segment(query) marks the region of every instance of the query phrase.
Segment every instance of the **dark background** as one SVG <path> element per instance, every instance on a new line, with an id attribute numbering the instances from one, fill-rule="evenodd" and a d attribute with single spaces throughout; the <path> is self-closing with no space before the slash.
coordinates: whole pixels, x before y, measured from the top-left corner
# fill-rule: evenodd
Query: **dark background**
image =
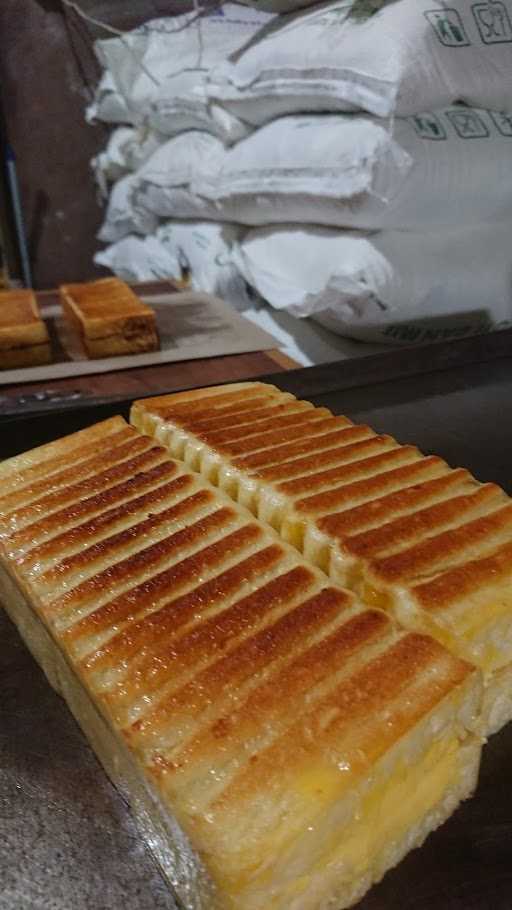
<path id="1" fill-rule="evenodd" d="M 90 160 L 106 143 L 110 128 L 107 124 L 88 125 L 83 115 L 102 72 L 92 49 L 96 37 L 109 37 L 108 33 L 87 24 L 58 0 L 0 0 L 0 85 L 10 142 L 15 151 L 35 288 L 52 287 L 62 281 L 83 280 L 105 272 L 93 266 L 92 257 L 100 245 L 94 238 L 103 217 L 90 167 Z M 79 0 L 80 7 L 88 14 L 123 30 L 132 28 L 149 18 L 186 11 L 191 4 L 178 0 Z"/>

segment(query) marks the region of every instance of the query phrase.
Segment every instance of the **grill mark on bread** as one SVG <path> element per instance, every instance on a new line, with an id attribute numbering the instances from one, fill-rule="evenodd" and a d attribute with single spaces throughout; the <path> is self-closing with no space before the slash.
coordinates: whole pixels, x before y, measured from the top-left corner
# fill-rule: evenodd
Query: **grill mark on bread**
<path id="1" fill-rule="evenodd" d="M 123 592 L 89 614 L 74 625 L 75 637 L 96 633 L 123 622 L 130 622 L 139 617 L 142 612 L 150 607 L 154 607 L 165 598 L 171 599 L 170 595 L 177 595 L 181 587 L 191 584 L 202 571 L 213 570 L 221 565 L 223 559 L 251 544 L 255 544 L 262 532 L 258 525 L 250 524 L 233 531 L 214 543 L 208 545 Z M 188 543 L 206 534 L 201 528 L 197 534 L 189 535 Z M 198 522 L 191 527 L 195 529 L 202 523 Z"/>
<path id="2" fill-rule="evenodd" d="M 321 472 L 310 474 L 305 477 L 278 484 L 277 489 L 281 492 L 292 496 L 301 494 L 319 487 L 326 487 L 334 489 L 345 481 L 350 482 L 355 479 L 375 476 L 385 472 L 389 465 L 396 467 L 402 462 L 408 463 L 413 458 L 419 458 L 420 454 L 416 448 L 412 446 L 396 447 L 381 453 Z"/>
<path id="3" fill-rule="evenodd" d="M 157 398 L 150 401 L 155 402 L 152 406 L 164 420 L 174 415 L 184 417 L 188 414 L 211 416 L 213 411 L 228 413 L 228 409 L 236 406 L 239 410 L 254 406 L 255 402 L 266 403 L 270 397 L 267 392 L 256 387 L 252 394 L 245 389 L 232 392 L 226 392 L 205 396 L 198 396 L 186 401 L 174 401 L 171 405 L 164 399 L 160 405 Z"/>
<path id="4" fill-rule="evenodd" d="M 75 484 L 69 485 L 61 490 L 43 497 L 27 506 L 21 508 L 10 513 L 6 520 L 6 524 L 10 524 L 13 529 L 23 523 L 29 523 L 36 524 L 39 516 L 43 513 L 55 513 L 65 506 L 98 492 L 102 492 L 106 488 L 126 478 L 130 478 L 144 469 L 154 466 L 155 462 L 169 459 L 164 449 L 153 444 L 143 452 Z"/>
<path id="5" fill-rule="evenodd" d="M 78 501 L 46 517 L 32 523 L 20 531 L 9 535 L 9 542 L 12 549 L 28 549 L 42 537 L 71 523 L 75 524 L 82 517 L 99 513 L 104 509 L 116 502 L 123 501 L 139 490 L 153 487 L 155 484 L 176 473 L 177 467 L 175 463 L 163 457 L 155 466 L 149 465 L 145 470 L 129 475 L 127 480 L 116 484 L 94 495 Z"/>
<path id="6" fill-rule="evenodd" d="M 69 606 L 81 606 L 88 602 L 95 594 L 108 586 L 112 587 L 119 583 L 124 584 L 135 579 L 141 574 L 156 568 L 163 560 L 170 557 L 180 548 L 194 543 L 212 531 L 218 531 L 230 523 L 237 515 L 234 508 L 222 507 L 191 525 L 182 529 L 130 556 L 110 566 L 53 600 L 48 601 L 45 606 L 45 614 L 51 615 Z"/>
<path id="7" fill-rule="evenodd" d="M 292 413 L 274 416 L 270 419 L 257 421 L 253 418 L 246 424 L 238 423 L 236 427 L 214 431 L 210 430 L 202 430 L 192 426 L 191 431 L 200 438 L 212 445 L 229 445 L 241 439 L 243 440 L 280 431 L 298 426 L 303 426 L 306 417 L 309 425 L 309 415 L 317 413 L 313 407 L 308 409 L 295 407 L 295 409 L 289 408 Z"/>
<path id="8" fill-rule="evenodd" d="M 313 405 L 308 402 L 300 402 L 292 398 L 279 404 L 272 405 L 268 404 L 266 399 L 262 400 L 263 407 L 254 407 L 254 399 L 249 399 L 249 403 L 245 407 L 241 406 L 235 410 L 226 409 L 229 413 L 224 417 L 224 411 L 218 415 L 214 413 L 206 417 L 198 417 L 194 415 L 189 418 L 184 419 L 177 417 L 173 422 L 184 428 L 195 432 L 214 433 L 218 431 L 227 430 L 241 426 L 269 420 L 274 417 L 278 417 L 292 411 L 308 408 L 312 409 Z"/>
<path id="9" fill-rule="evenodd" d="M 367 432 L 365 428 L 361 428 L 362 432 L 354 433 L 351 428 L 340 432 L 348 435 L 335 447 L 323 449 L 313 455 L 295 459 L 260 470 L 255 471 L 250 474 L 261 480 L 277 483 L 291 481 L 305 476 L 320 468 L 355 462 L 373 452 L 381 450 L 386 443 L 398 447 L 398 443 L 388 436 L 377 436 L 373 433 Z"/>
<path id="10" fill-rule="evenodd" d="M 142 541 L 151 533 L 174 521 L 180 521 L 194 514 L 200 507 L 216 503 L 216 499 L 212 491 L 206 489 L 202 489 L 172 506 L 155 515 L 150 516 L 126 529 L 99 541 L 62 560 L 56 565 L 39 576 L 40 582 L 45 584 L 58 579 L 63 575 L 83 568 L 99 560 L 111 559 L 123 553 L 125 548 L 136 541 Z"/>
<path id="11" fill-rule="evenodd" d="M 488 515 L 484 516 L 442 533 L 390 556 L 372 560 L 372 572 L 386 580 L 404 580 L 417 578 L 426 574 L 432 574 L 444 567 L 449 568 L 449 560 L 459 562 L 465 558 L 477 544 L 491 548 L 493 544 L 493 536 L 505 530 L 512 534 L 512 503 Z"/>
<path id="12" fill-rule="evenodd" d="M 126 732 L 128 736 L 152 735 L 169 724 L 174 710 L 193 706 L 196 713 L 211 700 L 212 691 L 223 692 L 260 672 L 269 665 L 290 656 L 294 647 L 305 639 L 310 632 L 331 620 L 335 613 L 319 607 L 315 594 L 308 596 L 317 582 L 317 576 L 305 566 L 298 566 L 285 574 L 271 581 L 239 603 L 238 608 L 260 620 L 281 610 L 275 621 L 249 636 L 226 655 L 221 655 L 214 665 L 196 674 L 194 678 L 167 698 L 163 699 L 147 716 L 132 724 Z M 343 609 L 343 604 L 336 604 L 336 610 Z M 346 595 L 347 602 L 351 603 L 350 595 Z"/>
<path id="13" fill-rule="evenodd" d="M 256 760 L 244 766 L 214 802 L 212 808 L 219 811 L 255 798 L 262 778 L 270 788 L 275 780 L 298 774 L 301 767 L 314 767 L 321 761 L 322 749 L 327 756 L 331 750 L 339 750 L 353 773 L 361 775 L 367 772 L 395 741 L 438 704 L 454 687 L 463 683 L 473 669 L 470 665 L 449 655 L 435 640 L 415 633 L 404 634 L 383 653 L 367 662 L 327 695 L 322 704 L 317 704 L 268 748 L 257 755 Z M 382 713 L 385 709 L 387 723 L 382 723 Z M 340 792 L 345 784 L 340 774 Z M 427 673 L 430 681 L 428 686 L 424 680 Z M 408 690 L 408 698 L 403 698 L 403 692 Z M 333 771 L 337 767 L 331 757 Z"/>
<path id="14" fill-rule="evenodd" d="M 108 467 L 134 457 L 143 452 L 154 448 L 154 441 L 140 436 L 117 445 L 110 445 L 107 452 L 102 451 L 87 459 L 83 459 L 64 469 L 42 479 L 31 485 L 26 485 L 20 489 L 0 498 L 0 511 L 8 517 L 10 513 L 18 514 L 24 506 L 38 508 L 40 501 L 44 504 L 49 502 L 49 496 L 59 495 L 59 491 L 75 487 L 78 482 L 96 476 L 99 470 L 103 471 Z"/>
<path id="15" fill-rule="evenodd" d="M 422 608 L 434 612 L 439 612 L 448 608 L 464 597 L 476 592 L 486 587 L 491 587 L 510 577 L 510 569 L 512 562 L 512 542 L 508 541 L 484 556 L 475 558 L 453 568 L 449 568 L 440 574 L 414 585 L 411 590 L 414 598 Z"/>
<path id="16" fill-rule="evenodd" d="M 336 418 L 339 427 L 333 432 L 324 432 L 317 436 L 312 436 L 290 443 L 283 443 L 268 448 L 260 452 L 233 459 L 232 464 L 236 468 L 258 471 L 268 467 L 281 465 L 284 460 L 292 461 L 294 458 L 332 447 L 343 440 L 343 435 L 347 428 L 353 429 L 350 421 L 345 418 Z"/>
<path id="17" fill-rule="evenodd" d="M 159 752 L 160 758 L 169 757 L 169 752 L 177 743 L 172 741 L 175 723 L 182 725 L 187 722 L 208 728 L 216 716 L 220 720 L 227 708 L 236 704 L 242 713 L 246 699 L 263 687 L 275 686 L 275 677 L 294 655 L 290 649 L 294 642 L 298 643 L 297 653 L 301 655 L 300 645 L 307 647 L 310 640 L 317 634 L 322 634 L 344 612 L 350 608 L 351 602 L 341 596 L 333 600 L 332 589 L 325 589 L 318 594 L 296 604 L 290 603 L 283 605 L 287 612 L 260 632 L 247 638 L 227 655 L 199 672 L 187 683 L 174 691 L 165 701 L 166 715 L 162 704 L 149 716 L 132 724 L 125 734 L 129 740 L 139 734 L 162 732 L 166 742 L 164 750 Z M 272 637 L 284 635 L 288 628 L 292 629 L 294 638 L 288 641 L 289 649 L 280 655 L 275 647 L 272 651 Z M 313 608 L 317 614 L 317 623 L 306 642 L 303 632 L 308 630 L 302 625 L 304 613 L 311 618 Z M 229 694 L 236 687 L 237 697 L 234 701 Z M 254 685 L 256 666 L 259 675 Z M 213 691 L 217 694 L 214 701 L 210 695 Z M 282 706 L 282 702 L 276 691 L 278 703 Z M 298 629 L 297 618 L 303 628 Z"/>
<path id="18" fill-rule="evenodd" d="M 184 675 L 194 678 L 201 669 L 218 661 L 236 650 L 238 665 L 243 666 L 245 644 L 255 638 L 268 643 L 275 656 L 279 648 L 281 622 L 292 637 L 296 634 L 306 635 L 320 619 L 319 612 L 322 607 L 322 622 L 326 620 L 328 612 L 327 605 L 311 604 L 308 612 L 302 615 L 303 628 L 295 633 L 293 611 L 286 613 L 286 618 L 280 618 L 272 625 L 267 624 L 277 609 L 282 609 L 283 603 L 290 599 L 290 582 L 278 578 L 266 592 L 263 587 L 241 599 L 178 636 L 171 634 L 169 639 L 159 644 L 147 654 L 143 654 L 133 660 L 130 674 L 125 679 L 122 687 L 115 686 L 102 695 L 116 711 L 129 709 L 133 701 L 143 696 L 161 695 L 161 689 L 170 685 L 173 690 L 177 688 Z M 219 675 L 217 685 L 222 683 Z"/>
<path id="19" fill-rule="evenodd" d="M 239 425 L 240 421 L 248 420 L 251 414 L 259 412 L 269 408 L 269 399 L 265 396 L 247 396 L 243 399 L 225 407 L 212 408 L 207 406 L 203 407 L 201 402 L 183 412 L 177 411 L 172 408 L 165 412 L 164 420 L 186 428 L 199 427 L 204 424 L 209 427 L 216 425 L 221 429 L 225 421 L 228 426 Z"/>
<path id="20" fill-rule="evenodd" d="M 414 509 L 443 494 L 449 495 L 459 489 L 476 488 L 477 484 L 466 469 L 457 469 L 448 471 L 440 476 L 389 493 L 342 512 L 330 514 L 317 518 L 316 524 L 320 530 L 343 542 L 350 534 L 366 528 L 378 527 L 392 516 L 399 514 L 414 515 Z"/>
<path id="21" fill-rule="evenodd" d="M 108 419 L 71 435 L 46 444 L 17 456 L 7 459 L 0 463 L 0 475 L 5 482 L 13 480 L 17 481 L 29 471 L 29 479 L 33 479 L 32 471 L 39 468 L 45 474 L 48 467 L 50 471 L 56 459 L 61 464 L 65 464 L 69 454 L 102 440 L 108 439 L 112 435 L 120 431 L 129 429 L 133 435 L 140 435 L 122 417 L 118 416 Z"/>
<path id="22" fill-rule="evenodd" d="M 121 665 L 139 652 L 161 642 L 168 633 L 172 633 L 193 621 L 200 622 L 210 609 L 241 589 L 245 583 L 253 581 L 283 560 L 284 552 L 281 546 L 275 543 L 240 561 L 228 569 L 184 595 L 174 598 L 117 634 L 103 647 L 93 652 L 82 664 L 85 671 L 94 671 L 104 669 L 116 664 Z M 71 641 L 75 641 L 87 636 L 91 626 L 85 620 L 68 629 L 65 638 Z"/>
<path id="23" fill-rule="evenodd" d="M 54 455 L 33 464 L 3 479 L 6 483 L 8 489 L 14 492 L 19 489 L 39 482 L 40 477 L 45 479 L 41 482 L 51 482 L 53 476 L 61 470 L 69 466 L 70 458 L 73 458 L 75 464 L 79 464 L 85 460 L 99 455 L 105 451 L 105 444 L 116 447 L 131 439 L 140 438 L 138 431 L 126 424 L 122 429 L 111 432 L 106 432 L 104 436 L 89 443 L 73 446 L 63 454 Z M 0 507 L 4 510 L 3 497 L 0 501 Z"/>
<path id="24" fill-rule="evenodd" d="M 314 409 L 307 413 L 299 425 L 286 428 L 286 438 L 290 440 L 308 438 L 324 434 L 335 428 L 337 421 L 326 409 Z M 283 439 L 283 430 L 273 430 L 272 431 L 251 437 L 244 441 L 222 444 L 218 444 L 217 448 L 221 451 L 233 456 L 249 455 L 282 443 Z"/>
<path id="25" fill-rule="evenodd" d="M 227 654 L 197 672 L 192 678 L 165 695 L 151 713 L 133 723 L 123 731 L 127 740 L 136 743 L 153 765 L 163 762 L 163 769 L 167 764 L 174 765 L 171 755 L 180 745 L 193 737 L 201 728 L 206 729 L 235 705 L 242 705 L 251 693 L 267 683 L 305 647 L 304 632 L 308 644 L 322 635 L 338 621 L 341 604 L 334 613 L 328 610 L 320 612 L 310 629 L 312 614 L 312 602 L 320 595 L 309 596 L 305 602 L 298 591 L 294 598 L 282 606 L 285 611 L 237 645 Z M 288 634 L 288 648 L 278 649 L 278 640 Z M 303 626 L 302 631 L 297 625 L 296 619 Z M 318 613 L 318 601 L 314 607 Z M 286 633 L 289 626 L 293 632 Z M 156 770 L 162 772 L 162 766 Z"/>
<path id="26" fill-rule="evenodd" d="M 190 474 L 183 474 L 168 483 L 164 483 L 133 499 L 126 501 L 120 506 L 110 508 L 87 521 L 77 525 L 41 544 L 36 545 L 26 554 L 17 558 L 17 563 L 21 565 L 31 562 L 38 562 L 57 555 L 79 546 L 85 541 L 93 539 L 97 535 L 112 529 L 118 524 L 133 516 L 142 513 L 148 509 L 160 505 L 177 496 L 184 495 L 194 483 L 194 477 Z M 169 470 L 164 472 L 166 476 L 172 476 L 178 468 L 174 462 L 169 462 Z M 142 478 L 149 475 L 138 475 Z"/>
<path id="27" fill-rule="evenodd" d="M 301 513 L 314 515 L 323 511 L 329 512 L 338 507 L 349 507 L 354 500 L 372 499 L 386 489 L 398 489 L 409 482 L 412 484 L 423 475 L 436 470 L 448 469 L 446 463 L 438 456 L 422 457 L 418 454 L 417 459 L 405 465 L 343 486 L 336 489 L 317 494 L 295 501 L 294 506 Z"/>
<path id="28" fill-rule="evenodd" d="M 418 543 L 420 538 L 432 538 L 441 532 L 456 528 L 457 524 L 461 524 L 477 510 L 483 508 L 491 509 L 496 508 L 499 502 L 506 501 L 506 496 L 500 488 L 492 484 L 475 487 L 471 493 L 460 495 L 385 523 L 379 527 L 345 538 L 344 548 L 353 554 L 362 557 L 375 557 L 386 553 L 393 554 L 401 545 L 411 541 Z"/>
<path id="29" fill-rule="evenodd" d="M 289 663 L 279 667 L 276 672 L 249 693 L 247 698 L 231 713 L 222 715 L 204 729 L 200 729 L 191 741 L 173 757 L 172 766 L 174 770 L 180 769 L 192 761 L 211 761 L 213 765 L 221 756 L 223 763 L 232 751 L 245 746 L 246 753 L 250 739 L 262 731 L 273 730 L 274 737 L 295 722 L 298 711 L 304 710 L 304 695 L 313 696 L 314 689 L 319 683 L 334 679 L 345 663 L 377 640 L 385 638 L 392 628 L 390 620 L 385 614 L 374 611 L 367 611 L 348 619 L 322 639 L 308 646 Z M 324 609 L 333 606 L 346 607 L 335 589 L 325 589 L 315 599 Z M 286 712 L 282 711 L 283 702 L 287 707 Z"/>

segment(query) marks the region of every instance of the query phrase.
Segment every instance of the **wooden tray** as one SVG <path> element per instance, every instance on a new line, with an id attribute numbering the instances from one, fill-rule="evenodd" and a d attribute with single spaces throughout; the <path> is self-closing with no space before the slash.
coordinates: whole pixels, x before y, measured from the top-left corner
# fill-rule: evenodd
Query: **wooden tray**
<path id="1" fill-rule="evenodd" d="M 189 291 L 153 294 L 141 293 L 139 297 L 155 309 L 161 349 L 150 353 L 142 353 L 97 359 L 88 359 L 77 335 L 71 331 L 54 296 L 46 294 L 40 301 L 40 309 L 49 331 L 54 359 L 52 364 L 0 371 L 0 386 L 28 382 L 47 382 L 68 377 L 75 378 L 91 374 L 101 374 L 144 366 L 150 366 L 275 348 L 277 343 L 275 338 L 246 319 L 225 302 L 209 294 Z"/>

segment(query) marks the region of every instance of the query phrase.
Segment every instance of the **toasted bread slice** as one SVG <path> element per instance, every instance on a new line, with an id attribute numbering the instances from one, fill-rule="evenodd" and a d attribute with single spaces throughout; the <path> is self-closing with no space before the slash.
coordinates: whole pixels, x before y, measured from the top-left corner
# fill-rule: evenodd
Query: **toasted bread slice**
<path id="1" fill-rule="evenodd" d="M 41 317 L 34 292 L 30 290 L 20 289 L 0 291 L 0 368 L 7 369 L 50 363 L 51 357 L 51 350 L 48 332 L 45 324 Z"/>
<path id="2" fill-rule="evenodd" d="M 319 910 L 348 907 L 446 817 L 475 787 L 481 744 L 472 732 L 482 693 L 480 674 L 431 638 L 402 630 L 384 612 L 363 607 L 354 595 L 336 586 L 242 507 L 174 460 L 155 442 L 117 418 L 0 464 L 0 593 L 6 607 L 51 680 L 63 694 L 112 777 L 122 786 L 162 867 L 187 910 Z"/>
<path id="3" fill-rule="evenodd" d="M 78 331 L 85 349 L 89 357 L 96 358 L 147 352 L 158 350 L 159 345 L 155 313 L 149 306 L 141 302 L 128 285 L 116 278 L 108 278 L 89 283 L 61 285 L 60 290 L 61 303 L 65 315 L 70 325 Z"/>
<path id="4" fill-rule="evenodd" d="M 488 686 L 483 721 L 486 733 L 498 730 L 512 715 L 512 502 L 497 485 L 478 483 L 466 470 L 450 468 L 440 457 L 425 457 L 415 446 L 398 444 L 391 436 L 377 434 L 368 426 L 355 426 L 346 417 L 335 417 L 325 408 L 317 408 L 263 383 L 244 383 L 135 402 L 132 411 L 132 423 L 166 443 L 171 451 L 270 524 L 336 581 L 356 591 L 368 603 L 391 611 L 406 627 L 433 635 L 456 654 L 482 668 Z"/>

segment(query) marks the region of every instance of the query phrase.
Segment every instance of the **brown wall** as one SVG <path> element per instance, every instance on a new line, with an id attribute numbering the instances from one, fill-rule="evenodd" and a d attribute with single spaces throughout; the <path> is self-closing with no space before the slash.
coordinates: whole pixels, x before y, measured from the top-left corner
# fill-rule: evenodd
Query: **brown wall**
<path id="1" fill-rule="evenodd" d="M 82 280 L 101 273 L 92 264 L 93 253 L 99 246 L 94 237 L 103 216 L 89 166 L 90 159 L 106 141 L 108 129 L 105 125 L 91 126 L 84 121 L 84 111 L 100 72 L 92 50 L 92 40 L 101 33 L 89 28 L 72 13 L 65 16 L 59 0 L 0 0 L 0 81 L 10 140 L 15 152 L 35 287 L 41 288 L 54 286 L 62 281 Z M 88 12 L 121 28 L 130 28 L 144 19 L 185 9 L 185 4 L 175 0 L 81 0 L 80 6 Z"/>

